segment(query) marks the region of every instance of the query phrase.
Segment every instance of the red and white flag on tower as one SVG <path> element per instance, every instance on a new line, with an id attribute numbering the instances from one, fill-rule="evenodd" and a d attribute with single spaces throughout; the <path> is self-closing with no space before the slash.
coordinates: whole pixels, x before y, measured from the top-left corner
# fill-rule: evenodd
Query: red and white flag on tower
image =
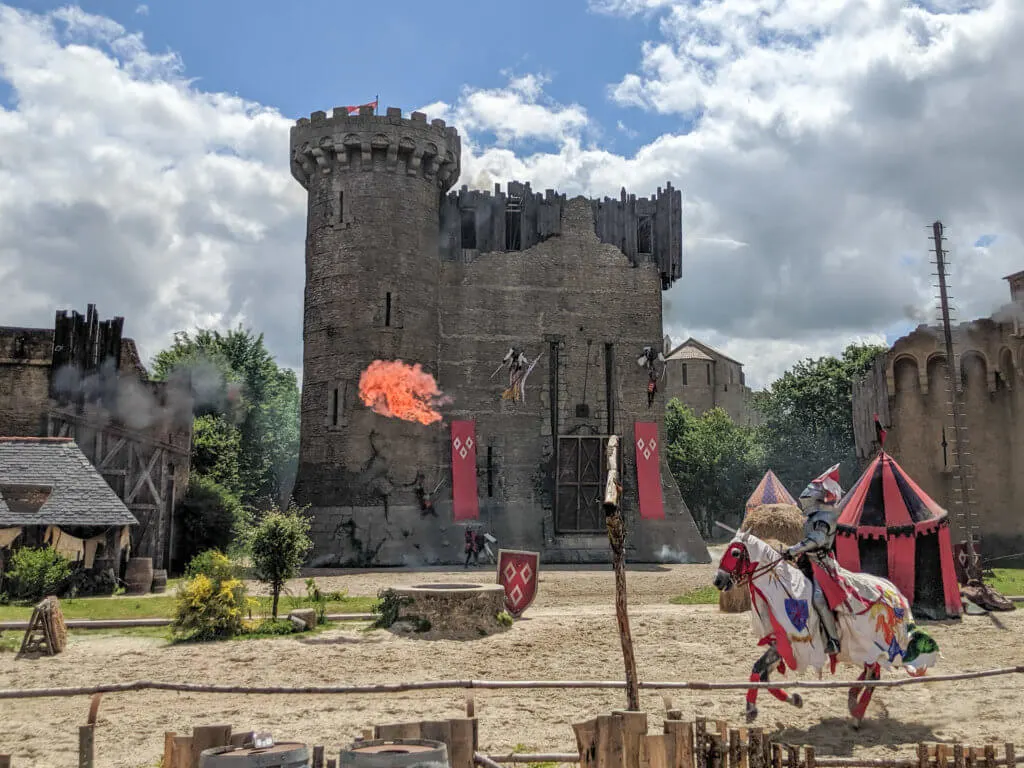
<path id="1" fill-rule="evenodd" d="M 375 98 L 375 100 L 366 104 L 346 106 L 344 107 L 349 115 L 358 114 L 360 109 L 363 107 L 373 107 L 375 114 L 378 110 L 378 104 L 379 98 Z"/>

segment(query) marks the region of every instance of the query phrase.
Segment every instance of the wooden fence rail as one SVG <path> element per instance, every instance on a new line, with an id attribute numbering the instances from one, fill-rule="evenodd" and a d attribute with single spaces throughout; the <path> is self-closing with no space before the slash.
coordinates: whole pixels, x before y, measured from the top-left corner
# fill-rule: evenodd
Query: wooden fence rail
<path id="1" fill-rule="evenodd" d="M 281 694 L 314 695 L 399 693 L 414 691 L 456 689 L 520 690 L 525 689 L 622 689 L 627 684 L 623 681 L 585 681 L 579 680 L 523 681 L 467 680 L 443 680 L 423 682 L 329 686 L 257 686 L 201 684 L 143 681 L 75 687 L 0 690 L 0 700 L 74 696 L 154 690 L 194 693 L 225 694 Z M 734 682 L 639 682 L 639 688 L 649 690 L 745 690 L 753 688 L 830 689 L 857 687 L 872 687 L 885 688 L 958 681 L 1024 673 L 1024 665 L 983 671 L 924 677 L 910 677 L 875 681 L 791 680 L 782 679 L 769 682 L 738 681 Z"/>

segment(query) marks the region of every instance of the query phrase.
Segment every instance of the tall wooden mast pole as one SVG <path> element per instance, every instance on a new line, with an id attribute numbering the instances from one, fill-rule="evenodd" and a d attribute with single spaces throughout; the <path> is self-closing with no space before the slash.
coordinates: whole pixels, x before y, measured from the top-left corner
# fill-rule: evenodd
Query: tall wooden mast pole
<path id="1" fill-rule="evenodd" d="M 939 220 L 932 224 L 932 234 L 939 289 L 940 310 L 945 350 L 945 364 L 954 434 L 953 451 L 957 483 L 960 496 L 957 514 L 966 539 L 967 571 L 970 578 L 981 579 L 981 574 L 974 554 L 975 528 L 972 514 L 968 472 L 968 454 L 965 449 L 967 438 L 962 398 L 961 380 L 954 347 L 947 282 L 947 269 L 946 256 L 943 246 L 943 225 Z"/>
<path id="2" fill-rule="evenodd" d="M 624 661 L 627 696 L 627 711 L 639 711 L 639 691 L 637 671 L 627 606 L 627 591 L 625 571 L 625 527 L 620 508 L 621 484 L 618 477 L 618 437 L 613 435 L 608 440 L 606 453 L 607 469 L 604 503 L 606 526 L 612 553 L 615 582 L 615 595 L 616 615 Z"/>

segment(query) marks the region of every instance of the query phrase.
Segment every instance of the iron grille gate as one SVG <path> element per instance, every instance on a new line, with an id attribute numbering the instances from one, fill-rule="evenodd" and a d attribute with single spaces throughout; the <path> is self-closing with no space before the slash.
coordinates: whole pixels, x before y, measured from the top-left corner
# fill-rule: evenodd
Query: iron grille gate
<path id="1" fill-rule="evenodd" d="M 608 435 L 589 436 L 562 436 L 558 437 L 555 512 L 555 523 L 556 533 L 597 533 L 606 531 L 602 504 L 607 472 L 607 459 L 606 454 Z M 621 443 L 620 439 L 619 468 L 621 473 Z"/>

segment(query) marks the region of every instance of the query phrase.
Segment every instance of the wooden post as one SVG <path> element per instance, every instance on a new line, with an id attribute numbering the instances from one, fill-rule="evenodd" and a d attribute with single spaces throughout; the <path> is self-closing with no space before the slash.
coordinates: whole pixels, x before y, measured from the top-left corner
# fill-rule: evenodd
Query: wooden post
<path id="1" fill-rule="evenodd" d="M 623 736 L 623 751 L 625 768 L 639 768 L 640 761 L 641 739 L 647 732 L 647 713 L 632 711 L 616 711 L 612 714 L 620 724 Z"/>
<path id="2" fill-rule="evenodd" d="M 213 748 L 226 746 L 230 744 L 232 726 L 228 724 L 215 724 L 206 726 L 194 726 L 192 735 L 191 758 L 194 768 L 199 767 L 201 752 Z"/>
<path id="3" fill-rule="evenodd" d="M 0 768 L 11 768 L 12 764 L 12 759 L 10 755 L 6 754 L 0 754 Z"/>
<path id="4" fill-rule="evenodd" d="M 695 768 L 708 768 L 708 745 L 707 722 L 706 718 L 698 717 L 694 723 L 694 764 Z"/>
<path id="5" fill-rule="evenodd" d="M 326 768 L 337 768 L 337 760 L 333 758 L 329 758 L 326 762 Z"/>
<path id="6" fill-rule="evenodd" d="M 771 748 L 771 764 L 772 768 L 782 768 L 783 764 L 783 749 L 782 745 L 776 743 L 772 743 Z"/>
<path id="7" fill-rule="evenodd" d="M 766 768 L 764 761 L 763 729 L 756 728 L 749 731 L 747 747 L 747 761 L 749 768 Z"/>
<path id="8" fill-rule="evenodd" d="M 984 748 L 984 758 L 985 768 L 995 768 L 995 746 L 992 744 L 986 744 Z"/>
<path id="9" fill-rule="evenodd" d="M 95 762 L 94 739 L 94 725 L 84 725 L 79 727 L 79 768 L 94 768 Z"/>
<path id="10" fill-rule="evenodd" d="M 576 739 L 581 768 L 596 768 L 597 738 L 597 719 L 593 719 L 572 725 Z"/>
<path id="11" fill-rule="evenodd" d="M 729 764 L 730 768 L 740 768 L 741 762 L 741 752 L 740 733 L 738 729 L 730 729 L 728 733 L 728 744 Z"/>
<path id="12" fill-rule="evenodd" d="M 1016 768 L 1015 747 L 1013 743 L 1005 743 L 1005 762 L 1006 768 Z"/>
<path id="13" fill-rule="evenodd" d="M 475 719 L 468 718 L 450 720 L 449 763 L 452 768 L 473 768 L 475 751 L 474 734 Z"/>
<path id="14" fill-rule="evenodd" d="M 421 738 L 443 743 L 447 746 L 449 760 L 451 760 L 451 750 L 450 746 L 451 738 L 451 726 L 449 721 L 422 721 L 420 725 Z"/>
<path id="15" fill-rule="evenodd" d="M 805 758 L 805 768 L 816 768 L 816 756 L 814 747 L 810 746 L 804 746 Z"/>
<path id="16" fill-rule="evenodd" d="M 639 690 L 636 664 L 627 608 L 627 594 L 625 570 L 625 526 L 619 503 L 621 486 L 618 480 L 618 437 L 613 435 L 608 438 L 606 457 L 608 469 L 605 492 L 604 507 L 606 518 L 606 527 L 612 553 L 613 566 L 615 575 L 615 601 L 617 622 L 621 641 L 625 671 L 627 711 L 640 711 Z"/>
<path id="17" fill-rule="evenodd" d="M 694 738 L 693 727 L 691 723 L 678 720 L 665 720 L 664 725 L 664 731 L 669 738 L 666 750 L 670 768 L 695 768 L 694 757 Z"/>
<path id="18" fill-rule="evenodd" d="M 171 768 L 194 768 L 192 758 L 192 745 L 193 739 L 189 736 L 175 736 L 173 739 Z"/>
<path id="19" fill-rule="evenodd" d="M 787 764 L 788 768 L 799 768 L 799 750 L 797 747 L 790 745 L 786 745 L 787 757 Z"/>
<path id="20" fill-rule="evenodd" d="M 322 746 L 313 746 L 312 764 L 312 768 L 324 768 L 324 758 L 325 748 Z"/>
<path id="21" fill-rule="evenodd" d="M 173 768 L 172 762 L 173 752 L 173 741 L 177 733 L 173 731 L 165 731 L 164 751 L 161 763 L 161 768 Z"/>
<path id="22" fill-rule="evenodd" d="M 422 737 L 421 730 L 421 723 L 416 722 L 412 723 L 406 723 L 379 725 L 374 727 L 374 733 L 375 739 L 382 740 L 391 740 L 418 739 Z"/>
<path id="23" fill-rule="evenodd" d="M 624 768 L 624 753 L 622 720 L 610 715 L 597 717 L 597 768 Z"/>
<path id="24" fill-rule="evenodd" d="M 929 768 L 929 749 L 927 744 L 923 743 L 919 743 L 917 748 L 918 768 Z"/>
<path id="25" fill-rule="evenodd" d="M 640 764 L 641 768 L 670 768 L 668 761 L 668 743 L 672 738 L 664 734 L 648 734 L 641 737 L 641 747 Z"/>

